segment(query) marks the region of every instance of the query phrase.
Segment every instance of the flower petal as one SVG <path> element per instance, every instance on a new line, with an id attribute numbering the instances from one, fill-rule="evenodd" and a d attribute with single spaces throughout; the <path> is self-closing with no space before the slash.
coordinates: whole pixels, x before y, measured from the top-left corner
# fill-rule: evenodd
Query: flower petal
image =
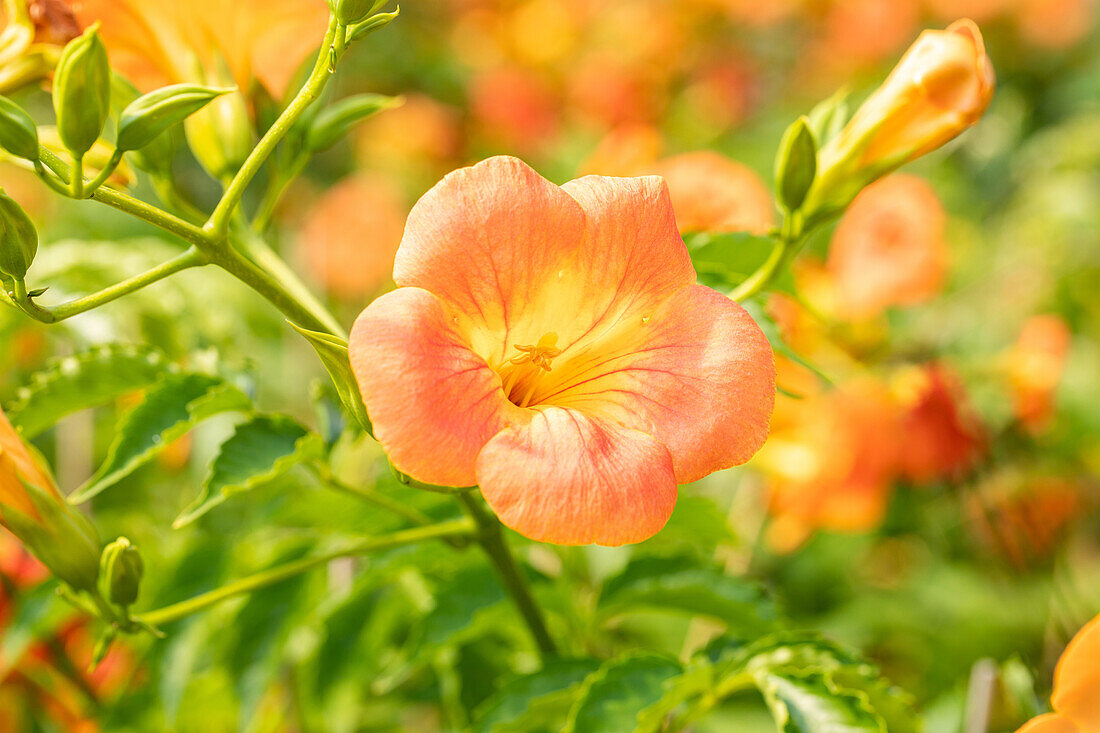
<path id="1" fill-rule="evenodd" d="M 1056 668 L 1052 704 L 1055 710 L 1062 716 L 1073 721 L 1080 729 L 1089 731 L 1100 730 L 1100 696 L 1096 695 L 1100 687 L 1100 615 L 1078 632 L 1067 647 Z"/>
<path id="2" fill-rule="evenodd" d="M 533 413 L 530 422 L 505 429 L 485 446 L 477 460 L 477 473 L 484 497 L 503 523 L 533 540 L 573 545 L 584 544 L 619 545 L 642 541 L 658 532 L 671 516 L 676 500 L 676 485 L 670 453 L 660 442 L 646 434 L 576 410 L 549 407 Z"/>
<path id="3" fill-rule="evenodd" d="M 543 324 L 546 319 L 531 316 L 547 309 L 547 295 L 558 281 L 558 273 L 572 261 L 584 239 L 585 214 L 573 198 L 516 158 L 499 156 L 450 173 L 420 199 L 409 214 L 404 237 L 395 259 L 394 278 L 398 285 L 420 287 L 433 293 L 449 305 L 470 335 L 475 351 L 497 365 L 507 358 L 513 343 L 535 343 L 544 333 L 523 332 L 524 324 Z"/>
<path id="4" fill-rule="evenodd" d="M 1081 733 L 1079 728 L 1071 721 L 1059 715 L 1051 713 L 1043 715 L 1033 719 L 1023 726 L 1017 733 Z"/>
<path id="5" fill-rule="evenodd" d="M 453 319 L 436 296 L 419 288 L 401 288 L 376 299 L 356 320 L 349 344 L 352 367 L 378 439 L 396 467 L 419 481 L 440 485 L 465 486 L 476 484 L 476 458 L 487 441 L 509 423 L 509 417 L 520 411 L 505 398 L 499 376 L 471 351 L 454 326 Z"/>
<path id="6" fill-rule="evenodd" d="M 775 399 L 775 368 L 772 350 L 762 331 L 742 307 L 712 289 L 697 285 L 685 288 L 666 301 L 648 321 L 640 321 L 632 326 L 643 333 L 633 338 L 643 346 L 625 344 L 619 352 L 593 359 L 588 366 L 569 365 L 574 377 L 553 395 L 538 395 L 537 402 L 581 409 L 655 436 L 671 451 L 677 483 L 693 482 L 714 471 L 744 463 L 764 444 Z"/>

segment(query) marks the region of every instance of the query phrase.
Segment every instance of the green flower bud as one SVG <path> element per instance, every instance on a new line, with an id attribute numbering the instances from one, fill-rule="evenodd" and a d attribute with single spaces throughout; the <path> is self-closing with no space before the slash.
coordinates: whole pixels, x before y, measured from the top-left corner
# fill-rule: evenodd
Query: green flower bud
<path id="1" fill-rule="evenodd" d="M 39 156 L 37 129 L 33 121 L 22 108 L 7 98 L 0 95 L 0 147 L 16 157 L 32 160 L 37 160 Z"/>
<path id="2" fill-rule="evenodd" d="M 199 111 L 186 119 L 185 130 L 187 141 L 196 158 L 212 177 L 221 180 L 235 173 L 243 163 L 253 148 L 255 137 L 245 97 L 241 92 L 236 91 L 219 97 Z M 232 75 L 224 59 L 219 57 L 216 64 L 216 72 L 203 76 L 214 86 L 225 87 L 234 85 Z"/>
<path id="3" fill-rule="evenodd" d="M 377 10 L 386 4 L 390 0 L 338 0 L 336 12 L 337 16 L 341 23 L 348 25 L 354 24 L 371 15 Z"/>
<path id="4" fill-rule="evenodd" d="M 119 121 L 117 141 L 117 148 L 126 151 L 142 149 L 171 127 L 197 112 L 219 96 L 232 92 L 234 88 L 216 88 L 193 84 L 176 84 L 156 90 L 137 99 L 123 110 Z"/>
<path id="5" fill-rule="evenodd" d="M 785 133 L 778 149 L 775 165 L 776 191 L 779 203 L 788 213 L 799 210 L 816 177 L 817 146 L 809 125 L 809 120 L 803 116 L 790 125 Z"/>
<path id="6" fill-rule="evenodd" d="M 348 134 L 356 124 L 378 112 L 396 107 L 403 103 L 402 98 L 368 93 L 345 98 L 321 110 L 311 122 L 306 137 L 306 148 L 313 153 L 321 152 L 331 147 Z"/>
<path id="7" fill-rule="evenodd" d="M 106 49 L 98 35 L 98 24 L 92 26 L 82 35 L 72 41 L 65 47 L 55 73 L 53 99 L 59 134 L 64 145 L 76 157 L 80 157 L 92 147 L 100 136 L 109 114 L 111 93 L 111 75 Z"/>
<path id="8" fill-rule="evenodd" d="M 388 13 L 380 13 L 372 15 L 361 22 L 349 28 L 348 39 L 349 43 L 360 40 L 371 33 L 385 27 L 395 20 L 400 15 L 400 6 L 393 11 Z"/>
<path id="9" fill-rule="evenodd" d="M 137 599 L 144 570 L 144 565 L 139 552 L 126 537 L 119 537 L 104 548 L 100 560 L 100 570 L 107 597 L 114 604 L 125 607 L 132 605 Z"/>
<path id="10" fill-rule="evenodd" d="M 23 209 L 0 189 L 0 272 L 17 280 L 23 280 L 37 252 L 38 244 L 38 235 L 33 223 Z"/>

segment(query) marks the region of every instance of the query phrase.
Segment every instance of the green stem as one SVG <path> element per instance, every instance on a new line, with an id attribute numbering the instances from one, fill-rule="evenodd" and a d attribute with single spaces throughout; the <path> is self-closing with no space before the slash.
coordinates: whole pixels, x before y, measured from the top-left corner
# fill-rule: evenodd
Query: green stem
<path id="1" fill-rule="evenodd" d="M 172 259 L 145 272 L 97 292 L 56 306 L 41 306 L 34 302 L 26 293 L 25 286 L 16 288 L 16 304 L 28 315 L 44 323 L 56 323 L 109 303 L 121 297 L 137 291 L 183 270 L 208 264 L 208 260 L 197 247 L 193 246 Z"/>
<path id="2" fill-rule="evenodd" d="M 107 180 L 117 167 L 121 161 L 123 156 L 123 151 L 115 150 L 107 164 L 91 182 L 87 183 L 86 190 L 94 192 Z"/>
<path id="3" fill-rule="evenodd" d="M 333 72 L 332 60 L 342 55 L 345 44 L 344 27 L 333 14 L 313 69 L 308 79 L 291 102 L 260 140 L 232 179 L 206 225 L 207 231 L 224 233 L 228 228 L 231 215 L 240 202 L 247 187 L 275 148 L 305 111 L 319 96 Z"/>
<path id="4" fill-rule="evenodd" d="M 781 230 L 776 237 L 775 245 L 767 260 L 753 273 L 727 295 L 731 299 L 740 302 L 765 290 L 798 250 L 804 239 L 804 235 L 799 214 L 789 214 L 785 216 Z"/>
<path id="5" fill-rule="evenodd" d="M 285 172 L 273 178 L 271 183 L 253 217 L 252 228 L 257 234 L 263 234 L 270 225 L 278 204 L 288 185 L 292 182 L 303 172 L 310 157 L 303 154 L 298 156 Z"/>
<path id="6" fill-rule="evenodd" d="M 332 489 L 353 496 L 366 502 L 387 510 L 404 518 L 415 524 L 423 526 L 429 525 L 432 521 L 427 515 L 392 498 L 379 491 L 363 487 L 354 487 L 340 480 L 334 476 L 328 466 L 321 464 L 317 464 L 313 468 L 322 482 Z"/>
<path id="7" fill-rule="evenodd" d="M 83 174 L 83 156 L 75 156 L 73 160 L 69 176 L 71 196 L 74 198 L 83 198 L 84 181 Z"/>
<path id="8" fill-rule="evenodd" d="M 342 325 L 316 297 L 313 293 L 301 280 L 296 273 L 253 229 L 243 223 L 239 228 L 234 227 L 234 242 L 240 251 L 249 257 L 253 262 L 279 282 L 283 290 L 301 306 L 309 311 L 314 319 L 323 326 L 322 330 L 346 340 L 348 335 Z"/>
<path id="9" fill-rule="evenodd" d="M 200 247 L 209 245 L 210 239 L 201 228 L 147 203 L 107 187 L 102 187 L 92 193 L 91 198 L 156 226 L 185 240 Z M 40 146 L 39 150 L 41 161 L 51 170 L 63 180 L 69 180 L 71 176 L 71 169 L 61 158 L 47 148 Z"/>
<path id="10" fill-rule="evenodd" d="M 535 601 L 505 540 L 499 521 L 487 512 L 477 499 L 466 492 L 457 496 L 468 514 L 477 524 L 479 530 L 476 538 L 494 566 L 501 580 L 527 625 L 543 657 L 557 655 L 557 648 L 547 629 L 541 610 Z"/>
<path id="11" fill-rule="evenodd" d="M 134 616 L 134 622 L 156 626 L 171 623 L 233 597 L 246 594 L 296 576 L 340 558 L 361 555 L 430 540 L 472 536 L 475 528 L 474 523 L 467 519 L 460 519 L 429 526 L 406 530 L 378 537 L 364 539 L 342 549 L 284 564 L 240 579 L 220 588 L 162 608 Z"/>
<path id="12" fill-rule="evenodd" d="M 41 160 L 35 160 L 33 163 L 35 170 L 41 180 L 56 192 L 66 197 L 70 196 L 70 189 L 51 172 L 46 169 Z"/>

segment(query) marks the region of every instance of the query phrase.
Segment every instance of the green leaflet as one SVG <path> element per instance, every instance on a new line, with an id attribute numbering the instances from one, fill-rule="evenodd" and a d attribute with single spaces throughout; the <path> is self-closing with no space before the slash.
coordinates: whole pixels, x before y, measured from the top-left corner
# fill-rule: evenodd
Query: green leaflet
<path id="1" fill-rule="evenodd" d="M 684 556 L 667 557 L 642 557 L 631 562 L 620 574 L 609 579 L 599 600 L 598 613 L 605 619 L 615 615 L 643 610 L 656 610 L 710 616 L 726 623 L 732 632 L 752 637 L 771 632 L 777 628 L 779 614 L 774 602 L 757 583 L 731 576 L 714 566 L 699 566 L 696 558 Z"/>
<path id="2" fill-rule="evenodd" d="M 509 681 L 480 706 L 475 716 L 474 730 L 478 733 L 530 733 L 560 730 L 587 677 L 600 667 L 600 662 L 590 659 L 552 659 L 538 672 L 517 677 Z"/>
<path id="3" fill-rule="evenodd" d="M 839 687 L 821 672 L 802 673 L 784 670 L 759 674 L 757 684 L 783 733 L 887 733 L 884 720 L 866 705 L 866 701 L 858 693 Z"/>
<path id="4" fill-rule="evenodd" d="M 7 409 L 10 420 L 29 440 L 47 430 L 63 417 L 74 412 L 106 403 L 151 384 L 172 370 L 172 366 L 161 352 L 143 346 L 122 344 L 109 344 L 51 361 L 44 370 L 33 375 L 30 384 L 19 390 L 16 402 Z"/>
<path id="5" fill-rule="evenodd" d="M 241 391 L 219 378 L 201 374 L 170 374 L 161 379 L 148 390 L 144 400 L 129 412 L 122 420 L 106 459 L 94 476 L 70 496 L 70 502 L 80 503 L 88 500 L 115 484 L 154 457 L 169 444 L 189 431 L 202 420 L 219 413 L 249 409 L 250 401 Z"/>
<path id="6" fill-rule="evenodd" d="M 623 733 L 637 729 L 640 715 L 663 698 L 669 682 L 681 674 L 683 668 L 677 661 L 661 656 L 645 654 L 623 658 L 606 663 L 599 670 L 588 677 L 563 729 L 564 733 Z"/>
<path id="7" fill-rule="evenodd" d="M 247 421 L 237 426 L 233 435 L 223 442 L 204 482 L 200 494 L 180 515 L 172 524 L 176 529 L 194 521 L 234 494 L 247 491 L 284 473 L 297 464 L 322 457 L 324 447 L 319 435 L 312 433 L 291 418 L 279 415 L 254 415 Z"/>

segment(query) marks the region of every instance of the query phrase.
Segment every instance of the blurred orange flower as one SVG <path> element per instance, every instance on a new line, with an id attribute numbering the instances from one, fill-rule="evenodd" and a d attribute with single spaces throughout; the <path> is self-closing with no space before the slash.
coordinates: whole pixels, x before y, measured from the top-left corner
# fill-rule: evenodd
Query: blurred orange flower
<path id="1" fill-rule="evenodd" d="M 195 63 L 209 71 L 218 55 L 224 58 L 242 91 L 254 77 L 277 98 L 283 95 L 302 62 L 318 48 L 327 26 L 329 12 L 325 0 L 237 0 L 228 3 L 216 0 L 75 0 L 73 4 L 80 22 L 86 26 L 98 21 L 114 67 L 136 85 L 145 90 L 180 81 L 195 81 Z"/>
<path id="2" fill-rule="evenodd" d="M 901 475 L 918 484 L 941 478 L 956 479 L 973 468 L 986 449 L 986 436 L 984 428 L 966 403 L 959 380 L 945 365 L 929 364 L 905 370 L 894 379 L 894 390 L 903 411 L 901 429 L 905 439 L 905 449 L 899 455 Z"/>
<path id="3" fill-rule="evenodd" d="M 0 19 L 0 93 L 9 93 L 25 85 L 42 79 L 51 73 L 59 58 L 62 48 L 67 42 L 80 34 L 81 30 L 73 15 L 69 0 L 13 0 L 5 3 Z"/>
<path id="4" fill-rule="evenodd" d="M 1064 371 L 1072 336 L 1069 327 L 1062 318 L 1056 315 L 1040 315 L 1028 319 L 1024 324 L 1016 342 L 1008 352 L 1007 359 L 1008 379 L 1014 394 L 1016 416 L 1028 429 L 1039 430 L 1048 425 L 1053 413 L 1055 395 Z"/>
<path id="5" fill-rule="evenodd" d="M 883 518 L 895 474 L 899 450 L 898 410 L 885 385 L 873 379 L 857 379 L 826 392 L 799 399 L 779 398 L 770 437 L 753 463 L 766 473 L 770 512 L 775 517 L 768 531 L 768 540 L 777 551 L 786 552 L 798 547 L 816 528 L 853 532 L 875 527 Z"/>
<path id="6" fill-rule="evenodd" d="M 678 155 L 659 161 L 650 168 L 650 172 L 663 176 L 668 186 L 680 232 L 699 231 L 717 232 L 746 231 L 756 234 L 765 234 L 774 222 L 774 208 L 769 191 L 756 173 L 746 166 L 712 151 L 701 151 Z"/>
<path id="7" fill-rule="evenodd" d="M 470 88 L 472 113 L 493 142 L 515 149 L 526 151 L 535 151 L 558 131 L 560 106 L 549 87 L 537 74 L 518 68 L 502 67 L 481 72 L 473 77 Z"/>
<path id="8" fill-rule="evenodd" d="M 1039 47 L 1062 49 L 1071 47 L 1088 38 L 1096 23 L 1096 2 L 1092 0 L 1018 0 L 1014 8 L 1017 24 L 1023 39 Z"/>
<path id="9" fill-rule="evenodd" d="M 1100 687 L 1100 615 L 1081 629 L 1069 644 L 1060 659 L 1054 674 L 1054 687 L 1051 701 L 1054 712 L 1035 718 L 1020 729 L 1017 733 L 1092 733 L 1100 729 L 1100 695 L 1096 695 Z"/>
<path id="10" fill-rule="evenodd" d="M 912 175 L 896 174 L 868 186 L 853 202 L 836 228 L 830 247 L 827 266 L 835 281 L 838 312 L 846 317 L 873 317 L 889 306 L 914 304 L 931 298 L 942 288 L 947 262 L 947 249 L 945 239 L 945 215 L 936 193 L 928 183 Z"/>
<path id="11" fill-rule="evenodd" d="M 662 152 L 664 143 L 660 134 L 653 126 L 646 124 L 629 124 L 614 128 L 599 142 L 594 150 L 579 166 L 579 170 L 582 175 L 591 174 L 614 176 L 627 176 L 638 175 L 651 168 Z"/>
<path id="12" fill-rule="evenodd" d="M 327 291 L 341 298 L 362 300 L 376 293 L 390 281 L 395 254 L 401 239 L 408 210 L 400 194 L 386 178 L 361 175 L 344 180 L 329 189 L 314 203 L 298 236 L 298 249 L 306 267 Z"/>
<path id="13" fill-rule="evenodd" d="M 31 453 L 11 424 L 4 413 L 0 410 L 0 524 L 7 526 L 4 516 L 5 512 L 13 509 L 31 518 L 38 518 L 38 512 L 25 486 L 24 481 L 42 490 L 60 502 L 64 501 L 48 471 Z"/>
<path id="14" fill-rule="evenodd" d="M 1031 476 L 1012 470 L 1004 470 L 993 475 L 968 494 L 970 514 L 981 538 L 998 554 L 1002 555 L 1017 568 L 1027 568 L 1035 562 L 1045 560 L 1057 546 L 1071 521 L 1081 513 L 1086 498 L 1081 485 L 1073 479 L 1059 476 Z"/>
<path id="15" fill-rule="evenodd" d="M 644 540 L 664 526 L 676 502 L 677 486 L 748 460 L 764 441 L 774 400 L 774 365 L 770 344 L 750 316 L 737 303 L 696 283 L 696 274 L 679 234 L 666 186 L 658 177 L 626 178 L 583 177 L 558 188 L 516 158 L 496 157 L 449 174 L 412 209 L 393 272 L 399 288 L 377 299 L 357 318 L 350 343 L 351 362 L 377 436 L 396 468 L 423 482 L 453 486 L 479 485 L 486 500 L 505 524 L 533 539 L 564 544 L 622 544 Z"/>

